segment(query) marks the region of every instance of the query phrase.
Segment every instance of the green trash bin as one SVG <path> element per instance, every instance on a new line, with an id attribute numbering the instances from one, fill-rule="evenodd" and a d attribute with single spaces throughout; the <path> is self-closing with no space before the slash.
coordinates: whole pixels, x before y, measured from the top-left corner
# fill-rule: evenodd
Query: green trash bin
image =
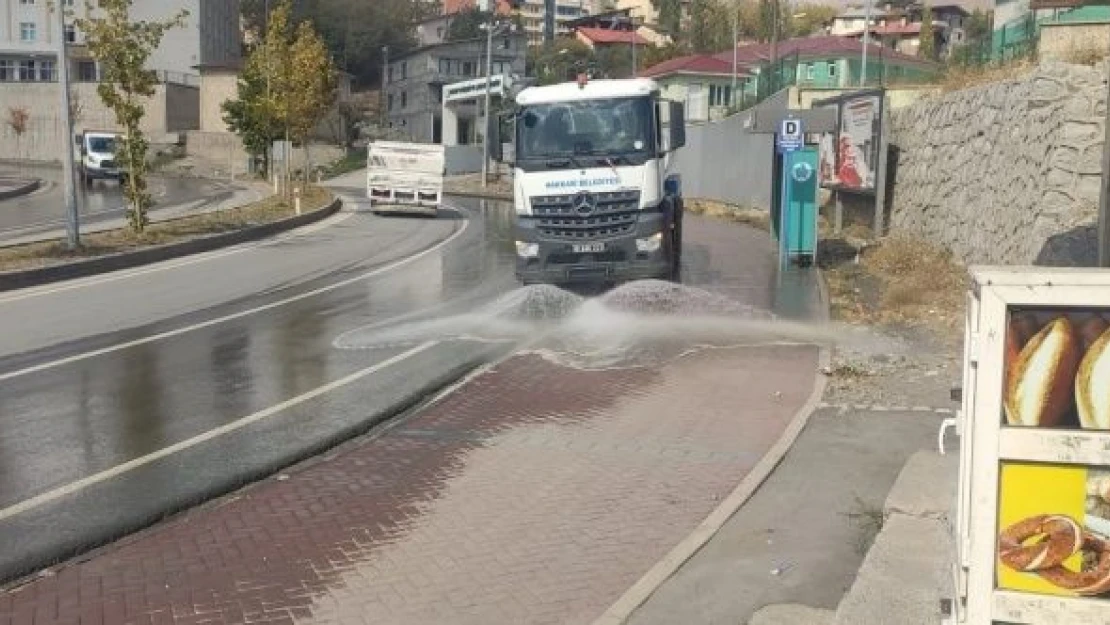
<path id="1" fill-rule="evenodd" d="M 818 218 L 817 201 L 817 176 L 818 154 L 816 148 L 808 147 L 802 149 L 784 153 L 782 157 L 781 178 L 781 194 L 778 226 L 780 261 L 781 266 L 792 264 L 809 266 L 816 260 Z"/>

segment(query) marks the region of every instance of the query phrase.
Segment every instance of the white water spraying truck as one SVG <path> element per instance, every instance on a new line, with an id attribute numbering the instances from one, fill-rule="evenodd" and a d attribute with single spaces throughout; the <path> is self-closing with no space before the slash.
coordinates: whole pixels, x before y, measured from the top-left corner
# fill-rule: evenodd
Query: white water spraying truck
<path id="1" fill-rule="evenodd" d="M 367 168 L 367 196 L 372 212 L 379 214 L 412 214 L 436 217 L 442 200 L 443 181 L 445 170 L 445 154 L 444 145 L 378 141 L 368 145 Z"/>
<path id="2" fill-rule="evenodd" d="M 666 174 L 671 154 L 686 145 L 683 104 L 662 98 L 660 86 L 650 79 L 593 80 L 581 76 L 577 81 L 523 89 L 516 97 L 512 120 L 514 140 L 511 163 L 502 155 L 499 124 L 490 129 L 493 159 L 508 163 L 513 170 L 514 222 L 517 278 L 524 283 L 618 282 L 650 278 L 674 280 L 678 277 L 681 256 L 683 203 L 679 176 Z"/>

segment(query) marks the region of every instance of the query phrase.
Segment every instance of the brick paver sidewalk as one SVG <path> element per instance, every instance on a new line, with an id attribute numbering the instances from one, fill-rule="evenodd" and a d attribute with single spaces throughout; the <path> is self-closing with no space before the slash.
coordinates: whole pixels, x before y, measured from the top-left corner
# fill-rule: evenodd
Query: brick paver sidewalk
<path id="1" fill-rule="evenodd" d="M 0 625 L 32 623 L 249 623 L 259 622 L 412 623 L 589 623 L 707 515 L 771 446 L 812 388 L 817 349 L 797 346 L 763 346 L 702 351 L 657 368 L 586 372 L 557 366 L 535 355 L 521 355 L 476 378 L 435 405 L 385 431 L 128 539 L 0 596 Z"/>

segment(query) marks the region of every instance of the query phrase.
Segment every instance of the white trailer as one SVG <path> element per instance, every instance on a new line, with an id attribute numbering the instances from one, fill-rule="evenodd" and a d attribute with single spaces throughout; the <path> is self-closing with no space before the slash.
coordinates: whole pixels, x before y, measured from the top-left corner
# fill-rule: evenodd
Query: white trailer
<path id="1" fill-rule="evenodd" d="M 436 216 L 442 200 L 443 182 L 445 171 L 444 145 L 378 141 L 370 144 L 368 150 L 367 196 L 373 212 L 380 214 L 417 214 Z"/>

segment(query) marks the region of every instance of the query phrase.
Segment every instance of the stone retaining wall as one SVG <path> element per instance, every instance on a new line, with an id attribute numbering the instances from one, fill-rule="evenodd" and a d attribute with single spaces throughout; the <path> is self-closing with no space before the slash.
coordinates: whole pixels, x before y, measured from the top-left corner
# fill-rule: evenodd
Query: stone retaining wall
<path id="1" fill-rule="evenodd" d="M 1106 97 L 1106 68 L 1047 62 L 1025 77 L 939 96 L 891 113 L 896 170 L 891 219 L 892 229 L 910 232 L 948 247 L 965 263 L 1083 265 L 1093 260 L 1093 223 L 1097 219 Z"/>

